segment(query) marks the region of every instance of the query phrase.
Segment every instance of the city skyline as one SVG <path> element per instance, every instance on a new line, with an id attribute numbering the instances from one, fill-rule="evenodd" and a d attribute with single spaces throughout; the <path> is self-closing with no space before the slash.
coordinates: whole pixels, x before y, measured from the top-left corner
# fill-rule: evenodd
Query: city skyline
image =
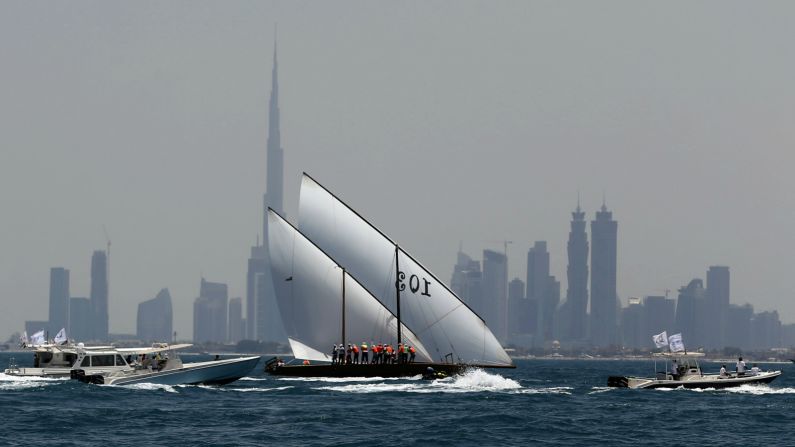
<path id="1" fill-rule="evenodd" d="M 4 144 L 0 166 L 0 191 L 6 219 L 0 241 L 0 303 L 9 310 L 0 317 L 0 329 L 9 334 L 20 329 L 23 321 L 47 319 L 48 269 L 59 265 L 69 270 L 71 297 L 90 297 L 90 252 L 105 247 L 104 224 L 114 241 L 109 306 L 111 332 L 134 333 L 136 304 L 167 286 L 172 293 L 176 332 L 189 335 L 197 280 L 203 275 L 229 284 L 231 296 L 245 297 L 248 250 L 260 238 L 268 130 L 274 24 L 279 21 L 280 134 L 284 147 L 284 212 L 294 217 L 301 171 L 310 172 L 445 278 L 460 240 L 470 254 L 502 249 L 502 239 L 515 241 L 508 248 L 508 279 L 523 278 L 523 259 L 534 240 L 548 240 L 551 274 L 566 285 L 568 218 L 578 190 L 590 221 L 604 191 L 621 224 L 617 293 L 622 300 L 676 290 L 709 265 L 726 265 L 732 269 L 732 303 L 750 302 L 757 311 L 777 309 L 785 323 L 795 321 L 788 266 L 780 260 L 795 249 L 790 176 L 793 66 L 780 44 L 794 37 L 787 20 L 795 6 L 782 5 L 761 11 L 745 6 L 692 5 L 686 18 L 673 6 L 621 3 L 620 14 L 608 18 L 599 5 L 569 5 L 506 3 L 494 7 L 468 2 L 451 9 L 436 3 L 383 15 L 383 5 L 359 5 L 344 14 L 341 8 L 317 4 L 318 13 L 309 17 L 296 5 L 253 5 L 245 14 L 208 3 L 201 9 L 177 3 L 154 6 L 96 5 L 79 14 L 64 5 L 3 4 L 0 16 L 0 48 L 9 58 L 0 83 L 8 87 L 0 121 Z M 752 35 L 734 32 L 749 13 L 767 25 Z M 440 32 L 441 22 L 457 24 Z M 152 20 L 164 13 L 169 21 Z"/>

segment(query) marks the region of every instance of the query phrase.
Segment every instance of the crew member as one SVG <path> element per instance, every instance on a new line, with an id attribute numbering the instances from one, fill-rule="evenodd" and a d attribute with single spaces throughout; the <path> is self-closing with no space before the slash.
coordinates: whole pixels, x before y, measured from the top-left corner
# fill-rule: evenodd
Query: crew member
<path id="1" fill-rule="evenodd" d="M 416 351 L 414 347 L 410 345 L 409 350 L 410 354 L 409 363 L 414 363 L 415 361 Z"/>
<path id="2" fill-rule="evenodd" d="M 721 368 L 719 374 L 720 378 L 727 378 L 728 376 L 728 375 L 725 364 L 724 366 L 723 364 Z"/>
<path id="3" fill-rule="evenodd" d="M 751 374 L 755 376 L 756 375 L 760 374 L 761 370 L 760 369 L 757 365 L 758 364 L 754 363 L 751 369 Z"/>
<path id="4" fill-rule="evenodd" d="M 353 362 L 354 364 L 358 364 L 359 362 L 359 349 L 358 345 L 354 344 L 352 346 L 353 358 Z"/>
<path id="5" fill-rule="evenodd" d="M 392 361 L 393 348 L 392 348 L 391 344 L 387 344 L 385 350 L 384 363 L 391 363 Z"/>
<path id="6" fill-rule="evenodd" d="M 366 364 L 369 363 L 369 356 L 368 349 L 369 349 L 368 345 L 364 340 L 361 345 L 361 349 L 362 355 L 361 353 L 362 359 L 362 364 Z"/>
<path id="7" fill-rule="evenodd" d="M 745 375 L 746 369 L 746 365 L 742 358 L 743 357 L 738 357 L 738 360 L 736 364 L 736 371 L 738 376 L 742 376 Z"/>
<path id="8" fill-rule="evenodd" d="M 352 362 L 352 347 L 350 343 L 349 343 L 347 347 L 345 361 L 346 364 L 351 364 Z"/>
<path id="9" fill-rule="evenodd" d="M 403 363 L 403 344 L 401 343 L 399 343 L 396 350 L 397 359 L 397 363 Z"/>
<path id="10" fill-rule="evenodd" d="M 678 363 L 676 359 L 675 358 L 672 362 L 671 369 L 671 373 L 673 380 L 678 380 L 680 376 L 679 371 L 679 367 Z"/>
<path id="11" fill-rule="evenodd" d="M 337 363 L 338 349 L 336 344 L 333 345 L 332 354 L 332 364 L 336 364 Z"/>

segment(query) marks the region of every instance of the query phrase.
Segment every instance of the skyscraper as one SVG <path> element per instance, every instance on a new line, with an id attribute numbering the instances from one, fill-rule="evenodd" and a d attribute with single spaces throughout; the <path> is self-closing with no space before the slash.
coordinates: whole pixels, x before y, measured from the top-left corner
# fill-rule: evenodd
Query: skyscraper
<path id="1" fill-rule="evenodd" d="M 492 330 L 494 334 L 499 340 L 504 342 L 507 338 L 507 259 L 505 254 L 496 252 L 491 250 L 483 250 L 483 278 L 482 282 L 484 306 L 481 316 Z"/>
<path id="2" fill-rule="evenodd" d="M 550 267 L 550 257 L 547 247 L 546 241 L 536 241 L 533 247 L 528 251 L 527 260 L 527 297 L 536 303 L 537 308 L 535 314 L 536 342 L 541 343 L 554 338 L 556 313 L 559 300 L 559 284 L 554 277 L 549 275 Z"/>
<path id="3" fill-rule="evenodd" d="M 109 328 L 108 283 L 107 268 L 108 270 L 106 251 L 98 250 L 93 252 L 91 263 L 91 280 L 90 297 L 92 313 L 92 318 L 91 327 L 93 328 L 92 335 L 93 340 L 107 341 Z"/>
<path id="4" fill-rule="evenodd" d="M 70 297 L 69 316 L 69 324 L 67 331 L 69 338 L 82 342 L 89 340 L 93 337 L 93 329 L 91 324 L 93 317 L 93 311 L 91 306 L 91 302 L 88 298 L 80 297 Z"/>
<path id="5" fill-rule="evenodd" d="M 675 331 L 682 334 L 684 339 L 693 347 L 703 347 L 705 334 L 704 326 L 708 318 L 705 314 L 705 291 L 702 279 L 692 279 L 687 286 L 680 287 L 675 314 Z"/>
<path id="6" fill-rule="evenodd" d="M 62 328 L 67 328 L 69 320 L 69 303 L 70 297 L 69 270 L 61 267 L 55 267 L 50 270 L 49 310 L 49 329 L 50 333 L 55 334 Z"/>
<path id="7" fill-rule="evenodd" d="M 269 105 L 269 133 L 267 141 L 266 191 L 263 198 L 263 230 L 262 245 L 252 247 L 248 265 L 246 306 L 248 323 L 247 328 L 247 338 L 282 342 L 286 341 L 286 336 L 278 309 L 273 286 L 267 252 L 268 243 L 267 214 L 268 206 L 283 215 L 283 151 L 280 138 L 280 115 L 278 97 L 278 68 L 276 44 L 274 46 L 272 77 L 272 87 Z"/>
<path id="8" fill-rule="evenodd" d="M 706 300 L 706 306 L 710 317 L 707 323 L 708 331 L 706 345 L 708 348 L 717 349 L 724 347 L 726 338 L 728 313 L 730 301 L 730 274 L 728 266 L 710 266 L 707 275 Z"/>
<path id="9" fill-rule="evenodd" d="M 588 280 L 589 273 L 588 264 L 589 245 L 586 230 L 585 213 L 581 210 L 578 199 L 577 208 L 572 214 L 567 250 L 568 255 L 567 278 L 568 285 L 566 297 L 566 303 L 567 314 L 563 316 L 567 320 L 564 332 L 568 340 L 583 340 L 587 334 Z"/>
<path id="10" fill-rule="evenodd" d="M 591 257 L 591 309 L 590 340 L 594 345 L 604 347 L 616 343 L 617 321 L 617 222 L 612 219 L 612 214 L 603 202 L 601 210 L 596 213 L 596 218 L 591 223 L 592 252 Z"/>
<path id="11" fill-rule="evenodd" d="M 202 278 L 200 288 L 200 293 L 194 302 L 194 329 L 193 340 L 196 342 L 211 342 L 222 343 L 227 341 L 228 305 L 228 289 L 226 284 L 210 282 Z"/>
<path id="12" fill-rule="evenodd" d="M 243 317 L 242 316 L 242 302 L 241 298 L 237 297 L 229 300 L 229 310 L 228 314 L 229 321 L 228 326 L 229 336 L 228 338 L 230 342 L 236 343 L 243 339 L 245 330 Z"/>
<path id="13" fill-rule="evenodd" d="M 173 310 L 171 297 L 167 287 L 159 291 L 155 298 L 139 303 L 137 315 L 137 338 L 143 341 L 171 342 L 173 334 Z"/>
<path id="14" fill-rule="evenodd" d="M 471 308 L 476 313 L 482 317 L 482 314 L 484 306 L 482 300 L 482 274 L 479 261 L 476 261 L 459 249 L 457 256 L 457 261 L 451 279 L 451 290 Z"/>

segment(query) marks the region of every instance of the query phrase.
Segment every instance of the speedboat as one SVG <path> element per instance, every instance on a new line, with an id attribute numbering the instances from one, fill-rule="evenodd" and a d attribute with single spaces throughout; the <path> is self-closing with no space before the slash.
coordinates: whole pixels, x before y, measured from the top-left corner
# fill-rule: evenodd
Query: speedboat
<path id="1" fill-rule="evenodd" d="M 197 362 L 183 363 L 176 350 L 192 345 L 171 345 L 158 343 L 149 348 L 121 348 L 111 351 L 93 351 L 79 350 L 77 362 L 71 372 L 71 377 L 85 383 L 112 385 L 122 385 L 144 383 L 168 385 L 192 385 L 196 384 L 221 385 L 233 382 L 243 377 L 253 370 L 261 357 L 253 356 Z M 107 360 L 115 358 L 116 362 L 112 364 Z M 128 354 L 126 360 L 122 354 Z M 127 363 L 128 358 L 133 363 Z"/>
<path id="2" fill-rule="evenodd" d="M 657 371 L 655 378 L 646 378 L 627 376 L 609 376 L 608 381 L 608 387 L 615 387 L 641 389 L 668 388 L 721 388 L 734 387 L 746 384 L 752 384 L 769 383 L 781 375 L 781 371 L 762 371 L 756 372 L 748 371 L 744 373 L 708 374 L 703 373 L 696 358 L 703 357 L 704 353 L 654 353 L 655 359 L 662 358 L 665 366 L 665 371 Z M 671 361 L 671 369 L 667 360 Z M 657 363 L 655 360 L 655 371 Z"/>

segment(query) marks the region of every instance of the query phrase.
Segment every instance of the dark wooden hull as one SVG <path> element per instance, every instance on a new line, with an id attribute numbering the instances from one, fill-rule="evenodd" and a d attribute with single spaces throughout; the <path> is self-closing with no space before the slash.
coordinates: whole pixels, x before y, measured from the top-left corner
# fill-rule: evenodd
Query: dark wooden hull
<path id="1" fill-rule="evenodd" d="M 449 376 L 461 373 L 468 368 L 481 366 L 471 365 L 443 363 L 419 363 L 397 364 L 359 364 L 337 365 L 326 364 L 306 365 L 286 365 L 278 366 L 272 361 L 266 365 L 265 372 L 277 376 L 305 377 L 410 377 L 425 374 L 428 367 L 432 367 L 434 371 L 445 374 Z M 490 368 L 493 366 L 482 366 Z M 507 366 L 510 368 L 515 366 Z"/>

